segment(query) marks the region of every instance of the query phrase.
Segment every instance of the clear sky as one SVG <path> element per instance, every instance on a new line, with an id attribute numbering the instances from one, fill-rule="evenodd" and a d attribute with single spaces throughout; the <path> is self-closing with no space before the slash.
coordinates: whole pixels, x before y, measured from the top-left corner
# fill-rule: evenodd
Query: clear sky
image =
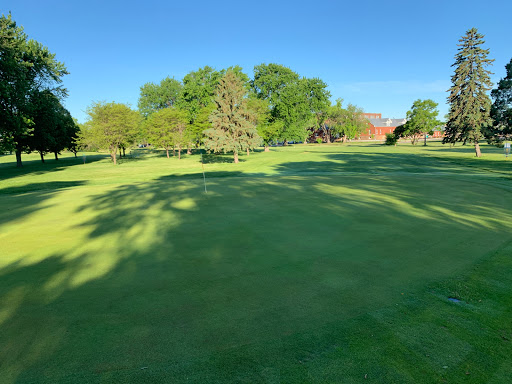
<path id="1" fill-rule="evenodd" d="M 254 66 L 263 63 L 278 63 L 289 67 L 303 76 L 320 78 L 328 84 L 333 100 L 339 98 L 362 107 L 366 112 L 380 112 L 384 117 L 403 118 L 415 99 L 431 98 L 439 104 L 440 118 L 447 114 L 446 91 L 449 87 L 458 40 L 470 28 L 475 27 L 484 35 L 491 58 L 495 59 L 492 78 L 495 83 L 505 75 L 505 66 L 512 57 L 511 21 L 512 1 L 437 0 L 429 1 L 328 1 L 322 0 L 300 1 L 261 0 L 257 1 L 115 1 L 1 0 L 0 13 L 11 12 L 14 19 L 30 37 L 46 45 L 67 67 L 70 74 L 64 77 L 64 86 L 70 91 L 65 105 L 81 123 L 86 119 L 85 110 L 92 101 L 117 101 L 137 106 L 140 86 L 147 82 L 158 82 L 166 76 L 182 79 L 187 73 L 207 65 L 219 69 L 239 64 L 252 78 Z"/>

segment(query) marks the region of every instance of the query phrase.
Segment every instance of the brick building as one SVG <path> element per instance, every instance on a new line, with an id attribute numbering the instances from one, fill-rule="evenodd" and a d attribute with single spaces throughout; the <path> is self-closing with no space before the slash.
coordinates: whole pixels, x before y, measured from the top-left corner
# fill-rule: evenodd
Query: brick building
<path id="1" fill-rule="evenodd" d="M 382 118 L 381 113 L 364 113 L 364 116 L 369 120 L 370 124 L 366 131 L 362 133 L 359 137 L 359 139 L 366 139 L 385 140 L 386 133 L 393 133 L 396 127 L 400 125 L 404 124 L 408 121 L 405 118 L 399 119 Z M 435 131 L 432 137 L 442 137 L 442 132 L 438 131 Z"/>

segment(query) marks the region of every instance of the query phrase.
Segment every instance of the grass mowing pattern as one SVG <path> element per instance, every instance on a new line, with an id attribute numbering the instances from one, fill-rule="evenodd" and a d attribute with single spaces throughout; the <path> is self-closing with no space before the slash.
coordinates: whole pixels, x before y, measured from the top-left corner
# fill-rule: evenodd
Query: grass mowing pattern
<path id="1" fill-rule="evenodd" d="M 101 156 L 88 156 L 88 162 L 68 157 L 42 165 L 28 161 L 25 170 L 12 169 L 11 157 L 0 158 L 0 304 L 0 376 L 5 383 L 188 382 L 216 383 L 227 382 L 404 382 L 506 382 L 510 376 L 512 289 L 510 187 L 510 167 L 498 151 L 487 146 L 484 159 L 473 159 L 471 148 L 360 145 L 300 146 L 275 149 L 270 153 L 254 153 L 235 167 L 227 157 L 207 157 L 205 164 L 209 194 L 204 194 L 199 156 L 169 160 L 143 151 L 114 168 Z M 457 297 L 461 303 L 448 302 L 448 297 Z"/>

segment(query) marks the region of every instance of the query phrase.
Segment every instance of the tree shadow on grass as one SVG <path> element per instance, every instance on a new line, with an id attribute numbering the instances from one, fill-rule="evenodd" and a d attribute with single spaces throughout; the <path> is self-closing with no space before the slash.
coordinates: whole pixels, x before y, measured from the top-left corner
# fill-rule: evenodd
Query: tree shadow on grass
<path id="1" fill-rule="evenodd" d="M 45 207 L 45 202 L 57 194 L 63 189 L 78 187 L 86 184 L 86 181 L 76 180 L 77 181 L 64 182 L 52 181 L 54 182 L 33 183 L 21 186 L 9 187 L 0 189 L 0 198 L 5 199 L 4 210 L 0 211 L 0 225 L 19 220 L 28 215 L 36 211 Z"/>
<path id="2" fill-rule="evenodd" d="M 56 160 L 50 159 L 46 160 L 44 164 L 39 160 L 23 160 L 23 168 L 16 168 L 16 162 L 0 163 L 0 181 L 21 176 L 45 174 L 51 172 L 56 172 L 61 171 L 69 167 L 84 165 L 84 160 L 82 156 L 75 157 L 71 154 L 70 156 L 63 156 Z M 88 154 L 85 160 L 85 164 L 93 163 L 107 159 L 110 155 L 102 154 L 96 154 L 92 155 Z"/>
<path id="3" fill-rule="evenodd" d="M 497 191 L 490 185 L 474 185 L 468 180 L 393 176 L 385 171 L 393 164 L 410 163 L 404 173 L 417 174 L 416 167 L 427 167 L 432 173 L 444 166 L 404 155 L 364 157 L 344 154 L 331 156 L 324 162 L 287 163 L 278 165 L 274 176 L 236 172 L 208 172 L 208 193 L 204 193 L 201 172 L 182 176 L 169 175 L 147 183 L 124 185 L 87 197 L 70 215 L 79 219 L 65 236 L 75 231 L 86 232 L 86 242 L 62 247 L 42 259 L 37 250 L 0 269 L 0 372 L 5 383 L 30 382 L 269 382 L 269 378 L 287 382 L 322 381 L 322 375 L 314 367 L 352 349 L 354 345 L 380 345 L 353 335 L 362 325 L 344 328 L 356 318 L 377 316 L 380 308 L 394 308 L 401 292 L 417 293 L 432 281 L 445 278 L 470 267 L 511 232 L 512 215 L 501 209 L 511 198 L 504 194 L 488 199 Z M 408 350 L 414 379 L 439 377 L 421 351 Z M 346 366 L 364 364 L 365 354 L 344 360 L 329 372 L 342 375 Z M 390 332 L 396 324 L 380 324 L 380 333 Z M 377 166 L 380 174 L 365 178 L 364 172 Z M 405 348 L 397 340 L 390 348 Z M 463 369 L 467 361 L 462 358 L 457 367 Z M 385 368 L 396 374 L 393 362 Z M 413 370 L 420 363 L 421 371 Z M 356 168 L 360 174 L 349 173 Z"/>

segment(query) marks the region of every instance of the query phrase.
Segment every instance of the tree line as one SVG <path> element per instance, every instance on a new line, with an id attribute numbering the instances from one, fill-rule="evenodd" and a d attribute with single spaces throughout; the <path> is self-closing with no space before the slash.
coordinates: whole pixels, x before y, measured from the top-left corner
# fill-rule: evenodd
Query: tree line
<path id="1" fill-rule="evenodd" d="M 9 15 L 0 17 L 0 149 L 15 152 L 18 166 L 23 152 L 39 151 L 43 163 L 45 154 L 54 152 L 56 159 L 60 151 L 68 149 L 76 153 L 79 148 L 108 149 L 114 165 L 134 143 L 149 144 L 164 149 L 168 158 L 171 151 L 180 158 L 183 151 L 202 145 L 209 151 L 216 153 L 232 153 L 236 163 L 240 153 L 248 153 L 262 144 L 266 152 L 273 143 L 306 142 L 311 136 L 322 142 L 352 139 L 364 132 L 369 124 L 361 108 L 351 104 L 344 106 L 342 98 L 331 103 L 327 84 L 320 79 L 303 77 L 288 67 L 273 63 L 256 65 L 251 79 L 238 65 L 221 70 L 206 66 L 189 73 L 181 79 L 167 77 L 156 83 L 149 82 L 140 87 L 137 111 L 128 105 L 114 102 L 94 102 L 87 109 L 87 122 L 77 125 L 62 103 L 68 92 L 62 86 L 62 77 L 68 74 L 66 67 L 45 46 L 29 38 Z M 491 93 L 493 104 L 488 94 L 492 86 L 487 68 L 493 61 L 487 58 L 489 51 L 482 48 L 483 36 L 473 27 L 460 40 L 449 97 L 450 110 L 445 127 L 443 143 L 467 142 L 474 143 L 477 156 L 481 155 L 478 143 L 484 138 L 491 142 L 500 143 L 512 135 L 512 61 L 506 66 L 507 75 Z M 407 122 L 395 129 L 394 138 L 408 137 L 414 144 L 421 137 L 444 125 L 437 117 L 437 104 L 431 100 L 416 100 L 407 115 Z"/>
<path id="2" fill-rule="evenodd" d="M 340 98 L 332 105 L 327 85 L 320 78 L 304 78 L 286 66 L 270 63 L 255 66 L 252 80 L 238 65 L 219 71 L 207 66 L 188 73 L 182 80 L 166 77 L 157 84 L 147 83 L 141 86 L 138 104 L 139 117 L 129 106 L 112 103 L 94 103 L 87 111 L 89 118 L 82 128 L 81 141 L 91 148 L 97 147 L 108 148 L 115 164 L 117 149 L 129 142 L 150 143 L 165 150 L 168 158 L 171 149 L 180 159 L 182 150 L 203 145 L 208 150 L 215 153 L 233 153 L 234 161 L 238 163 L 238 155 L 243 152 L 249 155 L 250 150 L 263 145 L 266 152 L 272 143 L 306 142 L 313 132 L 319 133 L 323 141 L 330 142 L 336 138 L 353 139 L 367 127 L 369 122 L 364 116 L 362 109 L 350 104 L 344 107 Z M 107 130 L 107 126 L 121 126 L 113 121 L 122 118 L 113 114 L 115 104 L 124 111 L 124 136 L 121 140 Z M 97 116 L 104 116 L 110 122 L 106 125 Z"/>

